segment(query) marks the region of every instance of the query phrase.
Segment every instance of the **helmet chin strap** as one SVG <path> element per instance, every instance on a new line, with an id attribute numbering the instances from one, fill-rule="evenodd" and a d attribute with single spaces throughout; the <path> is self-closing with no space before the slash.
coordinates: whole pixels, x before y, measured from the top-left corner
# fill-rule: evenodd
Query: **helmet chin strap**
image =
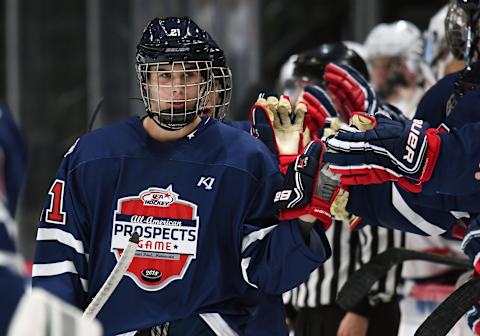
<path id="1" fill-rule="evenodd" d="M 182 109 L 173 109 L 175 116 L 175 111 L 179 112 L 178 113 L 177 115 L 179 115 L 191 113 L 196 115 L 190 120 L 186 119 L 183 125 L 183 126 L 176 128 L 178 127 L 171 127 L 166 124 L 167 123 L 162 123 L 160 116 L 161 116 L 161 113 L 167 114 L 171 114 L 172 110 L 168 109 L 164 109 L 166 110 L 162 110 L 159 112 L 152 112 L 148 110 L 147 111 L 147 115 L 160 127 L 165 130 L 170 131 L 175 131 L 183 128 L 195 120 L 195 118 L 198 114 L 196 112 L 195 114 L 195 109 L 186 109 L 188 110 Z"/>

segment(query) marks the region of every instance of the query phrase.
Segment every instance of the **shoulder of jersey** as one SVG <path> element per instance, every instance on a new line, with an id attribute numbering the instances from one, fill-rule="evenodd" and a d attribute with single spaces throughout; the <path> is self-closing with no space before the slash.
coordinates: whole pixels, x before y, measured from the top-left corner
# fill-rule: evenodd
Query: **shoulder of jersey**
<path id="1" fill-rule="evenodd" d="M 261 142 L 246 131 L 245 127 L 241 123 L 233 124 L 227 123 L 227 124 L 218 122 L 221 133 L 224 141 L 224 145 L 231 150 L 235 152 L 239 151 L 242 152 L 249 152 L 254 153 L 263 152 L 264 148 Z"/>
<path id="2" fill-rule="evenodd" d="M 267 167 L 274 167 L 275 170 L 277 166 L 272 156 L 272 154 L 264 144 L 258 139 L 254 137 L 242 128 L 233 127 L 222 123 L 218 123 L 222 139 L 222 145 L 230 155 L 228 155 L 230 162 L 228 163 L 249 170 L 256 169 L 254 167 L 259 165 Z"/>
<path id="3" fill-rule="evenodd" d="M 110 157 L 120 155 L 136 144 L 133 140 L 135 139 L 135 136 L 139 137 L 132 125 L 133 118 L 129 118 L 106 127 L 100 128 L 84 135 L 76 140 L 64 155 L 64 157 L 71 156 L 71 158 L 80 161 L 87 161 L 93 159 L 104 157 Z"/>

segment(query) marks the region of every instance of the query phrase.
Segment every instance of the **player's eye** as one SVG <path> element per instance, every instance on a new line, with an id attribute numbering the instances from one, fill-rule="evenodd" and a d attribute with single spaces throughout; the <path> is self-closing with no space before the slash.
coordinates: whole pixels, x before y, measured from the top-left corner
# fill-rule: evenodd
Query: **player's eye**
<path id="1" fill-rule="evenodd" d="M 171 73 L 167 72 L 163 72 L 159 74 L 158 77 L 162 79 L 170 79 L 172 77 Z"/>

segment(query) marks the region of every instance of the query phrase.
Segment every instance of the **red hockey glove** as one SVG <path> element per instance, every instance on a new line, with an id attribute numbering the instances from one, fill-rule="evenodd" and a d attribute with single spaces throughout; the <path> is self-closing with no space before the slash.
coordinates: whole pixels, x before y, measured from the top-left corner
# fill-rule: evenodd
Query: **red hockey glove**
<path id="1" fill-rule="evenodd" d="M 307 112 L 305 116 L 305 125 L 309 130 L 311 139 L 321 138 L 326 119 L 332 117 L 337 117 L 338 113 L 333 102 L 325 90 L 318 86 L 305 86 L 305 87 L 299 97 L 297 104 L 305 104 Z"/>
<path id="2" fill-rule="evenodd" d="M 292 162 L 293 162 L 310 138 L 309 132 L 304 130 L 304 119 L 306 111 L 306 104 L 297 104 L 293 110 L 288 96 L 281 96 L 279 100 L 276 96 L 271 96 L 266 99 L 261 96 L 250 110 L 250 118 L 252 127 L 251 131 L 252 135 L 258 138 L 265 143 L 272 153 L 278 158 L 281 171 L 284 175 L 288 166 Z"/>
<path id="3" fill-rule="evenodd" d="M 325 160 L 331 163 L 330 168 L 332 172 L 341 175 L 341 182 L 348 185 L 382 183 L 386 181 L 397 181 L 400 186 L 412 192 L 421 192 L 421 183 L 429 180 L 433 172 L 440 150 L 440 138 L 437 130 L 428 128 L 421 120 L 405 121 L 394 121 L 380 114 L 377 118 L 377 124 L 373 129 L 365 132 L 360 132 L 354 129 L 342 130 L 336 135 L 327 139 L 325 143 L 329 151 L 325 156 Z"/>
<path id="4" fill-rule="evenodd" d="M 330 62 L 325 68 L 324 77 L 328 91 L 339 104 L 338 109 L 340 113 L 341 120 L 348 124 L 351 116 L 355 112 L 364 112 L 372 117 L 377 112 L 379 105 L 376 94 L 367 81 L 357 70 L 350 66 L 346 65 L 338 65 Z"/>
<path id="5" fill-rule="evenodd" d="M 326 229 L 332 224 L 332 219 L 330 213 L 330 207 L 338 192 L 339 188 L 339 181 L 334 175 L 330 173 L 328 167 L 322 163 L 322 159 L 324 151 L 324 146 L 321 141 L 316 140 L 309 143 L 293 163 L 289 165 L 285 178 L 283 188 L 276 193 L 274 203 L 280 211 L 280 220 L 288 220 L 297 218 L 303 215 L 312 215 L 322 222 Z"/>

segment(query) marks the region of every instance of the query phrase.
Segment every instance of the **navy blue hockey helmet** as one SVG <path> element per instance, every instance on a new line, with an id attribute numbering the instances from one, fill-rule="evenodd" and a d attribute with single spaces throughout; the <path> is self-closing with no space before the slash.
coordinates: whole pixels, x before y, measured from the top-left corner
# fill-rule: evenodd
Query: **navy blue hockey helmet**
<path id="1" fill-rule="evenodd" d="M 212 87 L 204 111 L 211 114 L 216 118 L 221 120 L 225 117 L 230 105 L 232 94 L 232 74 L 227 62 L 224 52 L 218 45 L 208 32 L 206 37 L 210 47 L 210 54 L 212 62 L 212 68 L 213 80 Z"/>
<path id="2" fill-rule="evenodd" d="M 173 17 L 169 17 L 164 19 L 155 18 L 147 25 L 137 46 L 137 52 L 136 59 L 137 63 L 151 63 L 165 61 L 171 62 L 176 61 L 204 61 L 210 59 L 210 48 L 207 39 L 207 33 L 198 26 L 194 21 L 187 17 L 181 18 Z"/>
<path id="3" fill-rule="evenodd" d="M 357 54 L 353 49 L 349 48 L 344 44 L 340 42 L 336 42 L 334 43 L 325 43 L 313 49 L 300 53 L 294 63 L 293 75 L 297 78 L 307 80 L 317 85 L 321 85 L 323 82 L 323 75 L 327 64 L 333 62 L 338 64 L 351 66 L 361 73 L 368 82 L 369 78 L 369 73 L 365 62 L 362 57 Z"/>
<path id="4" fill-rule="evenodd" d="M 207 38 L 207 33 L 188 17 L 180 18 L 170 17 L 165 19 L 155 18 L 147 25 L 137 46 L 136 61 L 136 70 L 147 114 L 161 127 L 168 130 L 177 130 L 184 127 L 195 119 L 197 115 L 201 114 L 205 106 L 212 83 L 212 59 L 211 48 Z"/>
<path id="5" fill-rule="evenodd" d="M 474 56 L 475 52 L 479 53 L 480 45 L 480 0 L 450 0 L 448 5 L 447 14 L 445 20 L 445 30 L 447 43 L 452 54 L 458 59 L 466 61 L 467 65 L 471 62 Z"/>

